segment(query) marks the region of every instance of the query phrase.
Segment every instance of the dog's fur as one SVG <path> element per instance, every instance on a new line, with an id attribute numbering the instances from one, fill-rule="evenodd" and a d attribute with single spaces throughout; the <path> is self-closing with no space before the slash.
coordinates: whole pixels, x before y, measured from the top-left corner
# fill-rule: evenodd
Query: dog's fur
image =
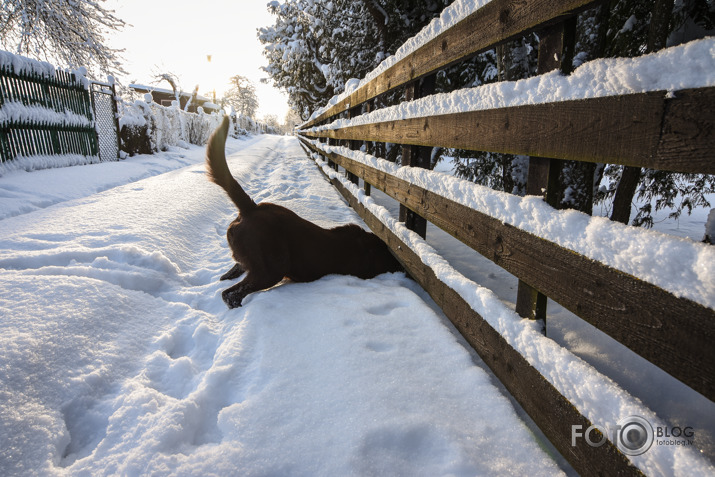
<path id="1" fill-rule="evenodd" d="M 243 300 L 248 294 L 274 286 L 286 277 L 296 282 L 309 282 L 330 274 L 346 274 L 365 279 L 374 277 L 382 273 L 403 270 L 385 244 L 378 237 L 355 224 L 326 229 L 307 221 L 285 207 L 269 203 L 256 204 L 232 176 L 226 162 L 225 145 L 228 129 L 228 119 L 224 118 L 223 124 L 212 134 L 207 147 L 206 162 L 209 178 L 224 189 L 239 210 L 239 216 L 228 226 L 227 237 L 236 265 L 220 279 L 235 279 L 247 272 L 243 280 L 224 291 L 221 297 L 230 309 L 241 306 Z"/>

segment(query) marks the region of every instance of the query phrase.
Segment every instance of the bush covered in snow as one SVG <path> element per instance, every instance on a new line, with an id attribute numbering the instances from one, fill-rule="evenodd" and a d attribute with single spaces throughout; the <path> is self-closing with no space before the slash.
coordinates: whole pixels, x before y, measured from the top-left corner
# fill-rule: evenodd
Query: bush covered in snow
<path id="1" fill-rule="evenodd" d="M 223 116 L 215 113 L 207 114 L 200 107 L 198 113 L 191 113 L 184 111 L 176 104 L 166 107 L 153 102 L 148 103 L 144 100 L 137 100 L 132 103 L 123 100 L 120 105 L 120 134 L 122 145 L 122 150 L 130 155 L 151 153 L 166 150 L 172 146 L 185 147 L 189 144 L 202 145 L 206 144 L 211 133 L 220 123 Z M 231 130 L 234 137 L 251 133 L 263 133 L 261 125 L 246 117 L 232 114 L 231 119 L 232 126 Z"/>
<path id="2" fill-rule="evenodd" d="M 163 106 L 153 102 L 151 95 L 146 94 L 144 98 L 132 101 L 122 100 L 119 106 L 119 122 L 122 150 L 130 155 L 141 154 L 151 154 L 155 152 L 167 150 L 171 146 L 185 147 L 189 144 L 202 145 L 206 144 L 211 133 L 220 123 L 223 117 L 221 113 L 206 113 L 202 108 L 198 108 L 198 113 L 190 113 L 182 110 L 176 101 L 170 106 Z M 276 133 L 273 129 L 246 116 L 232 111 L 229 115 L 231 123 L 229 134 L 235 138 L 251 134 Z"/>

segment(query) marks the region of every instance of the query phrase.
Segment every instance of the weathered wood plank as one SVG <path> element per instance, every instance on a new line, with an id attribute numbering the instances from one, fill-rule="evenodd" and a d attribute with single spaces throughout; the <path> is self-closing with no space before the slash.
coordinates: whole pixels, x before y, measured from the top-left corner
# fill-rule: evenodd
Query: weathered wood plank
<path id="1" fill-rule="evenodd" d="M 591 162 L 601 162 L 682 172 L 715 174 L 715 134 L 712 127 L 715 122 L 715 87 L 678 91 L 675 98 L 667 98 L 664 91 L 485 110 L 400 120 L 346 127 L 342 129 L 300 133 L 310 137 L 327 137 L 343 139 L 355 139 L 528 155 Z"/>
<path id="2" fill-rule="evenodd" d="M 664 118 L 659 143 L 656 150 L 655 159 L 657 164 L 668 164 L 672 170 L 715 174 L 715 88 L 701 88 L 675 92 L 673 98 L 666 98 L 665 104 Z M 692 167 L 703 162 L 707 163 L 707 167 Z M 664 169 L 666 167 L 655 167 Z"/>
<path id="3" fill-rule="evenodd" d="M 381 171 L 334 153 L 326 154 L 308 143 L 311 148 L 364 179 L 528 284 L 708 398 L 715 401 L 715 321 L 715 311 L 687 299 L 676 297 L 667 291 L 536 236 Z"/>
<path id="4" fill-rule="evenodd" d="M 365 207 L 337 180 L 332 179 L 333 184 L 363 219 L 373 232 L 386 242 L 407 271 L 430 295 L 458 330 L 557 449 L 569 462 L 580 475 L 644 475 L 609 441 L 599 448 L 587 445 L 584 439 L 577 440 L 576 445 L 572 446 L 572 425 L 582 425 L 581 429 L 587 429 L 592 423 L 585 417 L 517 351 L 492 327 L 455 291 L 437 278 L 432 269 L 425 265 L 415 253 Z"/>
<path id="5" fill-rule="evenodd" d="M 370 82 L 347 97 L 313 120 L 306 123 L 305 127 L 309 127 L 379 95 L 489 49 L 498 44 L 536 29 L 561 20 L 599 2 L 592 0 L 493 0 L 460 22 L 436 37 L 385 71 Z"/>

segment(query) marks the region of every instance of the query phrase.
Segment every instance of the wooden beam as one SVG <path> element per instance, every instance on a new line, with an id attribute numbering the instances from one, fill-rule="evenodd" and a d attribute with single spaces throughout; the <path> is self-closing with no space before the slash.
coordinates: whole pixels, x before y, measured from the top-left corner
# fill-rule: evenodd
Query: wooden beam
<path id="1" fill-rule="evenodd" d="M 529 105 L 405 119 L 345 127 L 341 129 L 314 132 L 302 131 L 305 136 L 365 140 L 517 154 L 601 163 L 609 163 L 680 172 L 714 174 L 715 167 L 715 87 L 679 91 L 667 99 L 665 91 Z"/>
<path id="2" fill-rule="evenodd" d="M 334 153 L 327 154 L 306 142 L 312 149 L 354 173 L 458 239 L 543 294 L 559 303 L 580 317 L 711 400 L 715 402 L 715 332 L 715 311 L 685 298 L 677 297 L 658 287 L 510 225 L 379 170 Z"/>
<path id="3" fill-rule="evenodd" d="M 501 43 L 551 24 L 559 22 L 599 2 L 592 0 L 493 0 L 488 3 L 389 68 L 368 83 L 337 103 L 315 119 L 305 124 L 304 128 L 310 127 L 377 96 L 487 50 Z"/>

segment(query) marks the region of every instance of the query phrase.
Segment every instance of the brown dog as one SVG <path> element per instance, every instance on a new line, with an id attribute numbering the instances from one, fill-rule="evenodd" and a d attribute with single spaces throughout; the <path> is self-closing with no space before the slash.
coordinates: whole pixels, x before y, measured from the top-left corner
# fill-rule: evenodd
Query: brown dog
<path id="1" fill-rule="evenodd" d="M 224 189 L 239 211 L 239 216 L 228 226 L 227 239 L 237 265 L 222 276 L 221 280 L 237 278 L 247 271 L 243 280 L 224 291 L 221 296 L 230 309 L 241 306 L 242 300 L 250 293 L 272 287 L 284 278 L 299 282 L 309 282 L 330 274 L 346 274 L 365 279 L 374 277 L 382 273 L 403 270 L 385 244 L 378 237 L 355 224 L 351 224 L 330 229 L 324 229 L 300 217 L 290 210 L 278 205 L 267 203 L 256 204 L 232 176 L 226 162 L 225 145 L 229 123 L 227 117 L 208 141 L 206 161 L 209 178 Z"/>

